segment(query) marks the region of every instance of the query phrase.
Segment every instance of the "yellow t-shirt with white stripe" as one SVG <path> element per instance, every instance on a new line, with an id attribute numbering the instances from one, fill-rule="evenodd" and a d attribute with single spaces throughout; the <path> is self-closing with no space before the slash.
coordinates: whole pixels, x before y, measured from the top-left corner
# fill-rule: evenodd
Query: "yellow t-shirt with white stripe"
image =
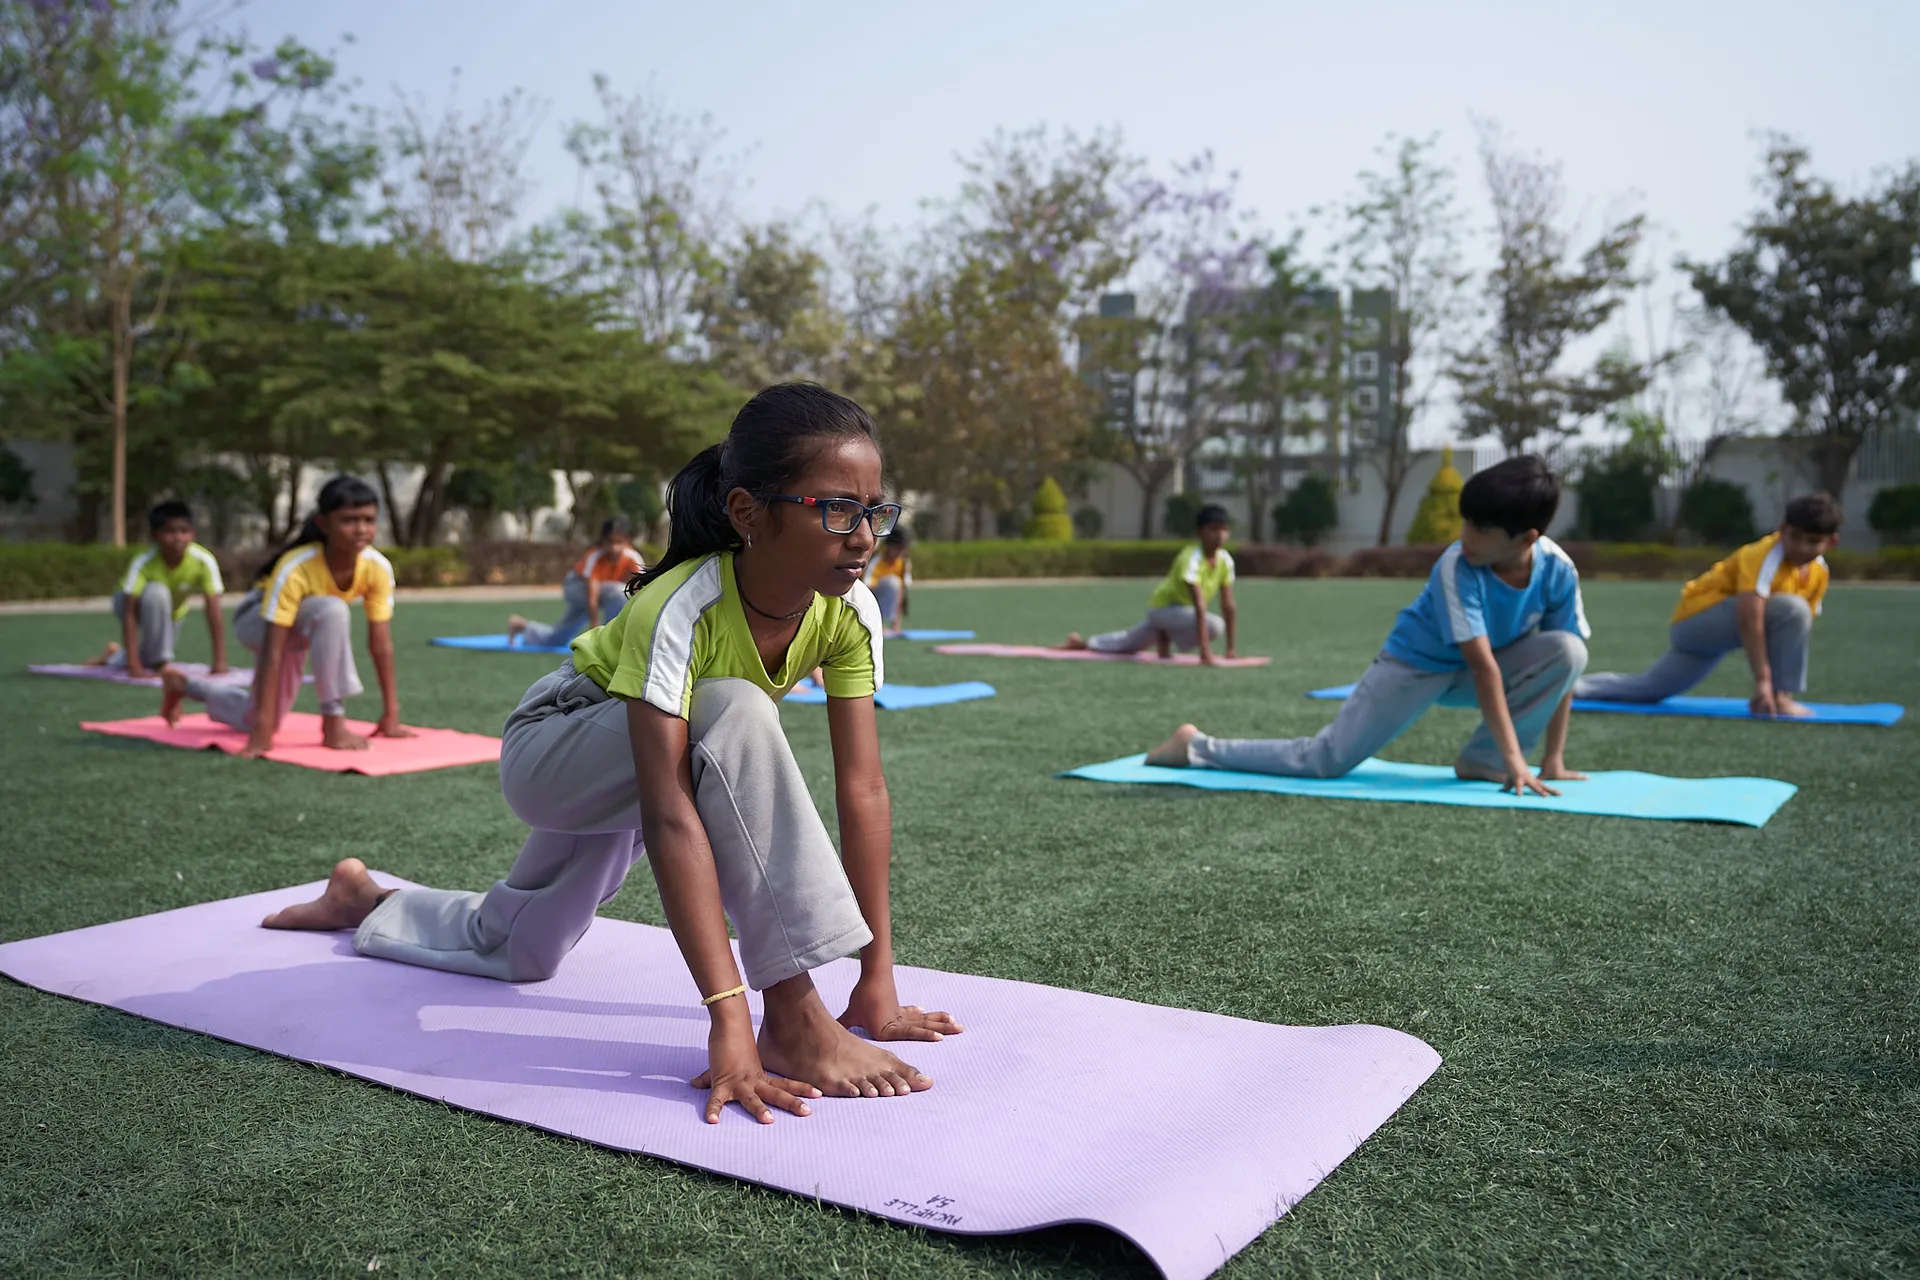
<path id="1" fill-rule="evenodd" d="M 777 672 L 767 671 L 753 640 L 734 578 L 732 552 L 719 552 L 677 565 L 631 597 L 616 618 L 573 639 L 573 666 L 615 696 L 645 702 L 669 714 L 688 718 L 695 683 L 703 678 L 746 678 L 778 701 L 818 666 L 829 698 L 871 697 L 883 683 L 883 623 L 870 589 L 856 581 L 844 597 L 817 596 L 804 616 Z"/>
<path id="2" fill-rule="evenodd" d="M 132 560 L 120 589 L 131 599 L 137 598 L 149 584 L 160 583 L 170 592 L 173 620 L 178 623 L 188 613 L 192 595 L 197 592 L 213 596 L 221 595 L 225 589 L 217 561 L 211 552 L 196 542 L 190 543 L 177 566 L 168 566 L 158 547 L 150 547 Z"/>
<path id="3" fill-rule="evenodd" d="M 334 596 L 350 603 L 362 600 L 368 621 L 383 622 L 392 619 L 395 576 L 389 559 L 372 547 L 364 548 L 356 560 L 353 577 L 347 589 L 341 591 L 327 562 L 324 544 L 316 542 L 295 547 L 282 556 L 261 580 L 261 615 L 271 624 L 290 627 L 296 621 L 301 602 L 310 596 Z"/>
<path id="4" fill-rule="evenodd" d="M 1823 556 L 1797 568 L 1786 563 L 1778 532 L 1741 548 L 1686 584 L 1670 622 L 1674 624 L 1704 611 L 1732 597 L 1751 592 L 1765 598 L 1777 593 L 1805 598 L 1817 617 L 1829 582 L 1829 571 Z"/>

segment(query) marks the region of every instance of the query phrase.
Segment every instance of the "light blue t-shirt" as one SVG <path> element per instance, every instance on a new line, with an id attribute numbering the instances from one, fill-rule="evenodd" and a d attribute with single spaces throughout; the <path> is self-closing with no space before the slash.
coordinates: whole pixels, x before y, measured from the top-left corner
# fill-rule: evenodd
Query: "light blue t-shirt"
<path id="1" fill-rule="evenodd" d="M 1592 634 L 1584 614 L 1577 569 L 1565 551 L 1544 535 L 1535 542 L 1531 578 L 1524 588 L 1514 588 L 1491 569 L 1470 565 L 1458 541 L 1450 545 L 1437 562 L 1421 595 L 1401 612 L 1383 648 L 1385 655 L 1423 670 L 1439 672 L 1464 669 L 1465 661 L 1459 646 L 1466 641 L 1484 635 L 1496 651 L 1534 630 L 1567 631 L 1586 639 Z"/>

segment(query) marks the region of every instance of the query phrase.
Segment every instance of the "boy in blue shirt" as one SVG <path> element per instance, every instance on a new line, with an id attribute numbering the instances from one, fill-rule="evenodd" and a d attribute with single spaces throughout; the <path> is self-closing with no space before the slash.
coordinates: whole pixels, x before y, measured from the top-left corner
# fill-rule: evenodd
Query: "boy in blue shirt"
<path id="1" fill-rule="evenodd" d="M 1462 536 L 1441 555 L 1422 594 L 1401 613 L 1383 648 L 1331 725 L 1311 738 L 1253 740 L 1214 738 L 1186 723 L 1146 758 L 1151 765 L 1208 767 L 1302 777 L 1339 777 L 1398 737 L 1434 704 L 1480 707 L 1483 719 L 1454 762 L 1457 777 L 1495 781 L 1516 794 L 1558 795 L 1546 782 L 1584 778 L 1563 763 L 1573 684 L 1585 669 L 1587 627 L 1574 563 L 1544 532 L 1557 510 L 1560 486 L 1542 459 L 1525 455 L 1476 473 L 1461 492 Z M 1537 778 L 1525 758 L 1545 733 L 1544 760 Z"/>

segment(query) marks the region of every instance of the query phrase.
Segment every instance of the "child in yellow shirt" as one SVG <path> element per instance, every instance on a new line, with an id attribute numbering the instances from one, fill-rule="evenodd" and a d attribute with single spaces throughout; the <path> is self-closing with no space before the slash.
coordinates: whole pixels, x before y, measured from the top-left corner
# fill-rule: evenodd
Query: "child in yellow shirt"
<path id="1" fill-rule="evenodd" d="M 1819 492 L 1790 501 L 1777 531 L 1737 551 L 1685 585 L 1670 624 L 1670 651 L 1642 674 L 1598 673 L 1584 677 L 1575 687 L 1576 698 L 1650 704 L 1685 692 L 1704 680 L 1727 653 L 1744 648 L 1754 678 L 1749 707 L 1754 715 L 1806 716 L 1813 713 L 1794 698 L 1805 689 L 1812 622 L 1819 614 L 1830 576 L 1822 554 L 1837 543 L 1843 512 L 1830 496 Z"/>

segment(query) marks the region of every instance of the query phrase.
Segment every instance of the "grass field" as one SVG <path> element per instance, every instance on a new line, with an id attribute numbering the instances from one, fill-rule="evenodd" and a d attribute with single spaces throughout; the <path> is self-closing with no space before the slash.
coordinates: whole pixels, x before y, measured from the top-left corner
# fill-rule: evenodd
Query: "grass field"
<path id="1" fill-rule="evenodd" d="M 1765 829 L 1093 785 L 1054 779 L 1054 771 L 1151 746 L 1182 718 L 1221 732 L 1309 733 L 1336 711 L 1299 693 L 1357 677 L 1413 583 L 1245 581 L 1241 590 L 1246 650 L 1275 656 L 1265 670 L 1213 671 L 939 657 L 923 646 L 891 646 L 888 675 L 905 683 L 986 678 L 999 698 L 880 717 L 896 816 L 895 910 L 901 960 L 1287 1024 L 1378 1023 L 1419 1034 L 1446 1057 L 1441 1071 L 1343 1167 L 1222 1275 L 1880 1275 L 1920 1269 L 1920 835 L 1920 590 L 1840 586 L 1816 629 L 1813 697 L 1916 707 L 1893 730 L 1579 716 L 1569 755 L 1576 767 L 1779 776 L 1802 790 Z M 287 1275 L 379 1271 L 394 1276 L 553 1275 L 1034 1277 L 1151 1274 L 1131 1247 L 1090 1228 L 987 1241 L 947 1238 L 458 1112 L 322 1071 L 0 982 L 0 1275 Z M 15 673 L 94 650 L 111 629 L 98 617 L 0 617 L 1 939 L 27 937 L 312 879 L 346 853 L 423 883 L 480 888 L 497 876 L 523 838 L 487 767 L 382 779 L 330 775 L 80 734 L 77 721 L 148 713 L 153 694 Z M 502 605 L 403 605 L 395 622 L 405 714 L 410 721 L 492 733 L 548 659 L 429 650 L 430 634 L 499 629 Z M 915 623 L 1028 642 L 1131 622 L 1145 588 L 1113 584 L 923 590 Z M 1659 650 L 1674 585 L 1590 583 L 1595 669 L 1645 663 Z M 1473 724 L 1468 712 L 1438 710 L 1387 754 L 1445 764 Z M 783 715 L 819 798 L 831 810 L 823 713 L 795 706 Z M 1264 1107 L 1258 1062 L 1242 1078 L 1193 1080 L 1227 1109 Z M 638 876 L 607 913 L 659 922 L 650 879 Z M 1737 658 L 1704 691 L 1742 692 Z M 205 631 L 193 617 L 182 657 L 204 657 Z"/>

